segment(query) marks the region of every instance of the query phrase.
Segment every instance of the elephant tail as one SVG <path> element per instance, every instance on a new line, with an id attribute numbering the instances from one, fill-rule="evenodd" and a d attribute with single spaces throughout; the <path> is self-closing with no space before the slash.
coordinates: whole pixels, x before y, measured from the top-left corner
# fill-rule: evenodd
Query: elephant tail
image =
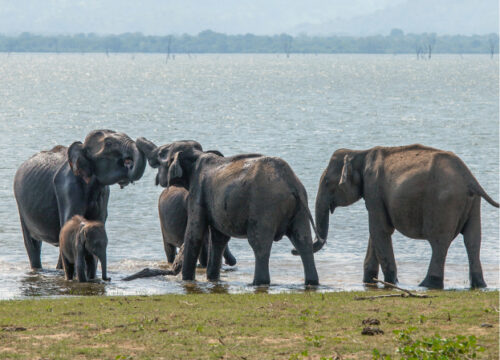
<path id="1" fill-rule="evenodd" d="M 294 191 L 294 195 L 299 203 L 304 207 L 307 213 L 310 222 L 312 226 L 316 236 L 316 239 L 313 244 L 313 251 L 314 253 L 318 251 L 323 247 L 326 242 L 326 239 L 324 239 L 320 236 L 315 224 L 311 213 L 306 200 L 303 195 L 301 196 L 295 192 Z M 299 255 L 299 252 L 295 249 L 293 249 L 292 252 L 293 255 Z"/>
<path id="2" fill-rule="evenodd" d="M 494 207 L 499 208 L 499 203 L 493 200 L 486 192 L 477 181 L 475 178 L 476 181 L 469 185 L 469 190 L 473 193 L 483 198 Z"/>

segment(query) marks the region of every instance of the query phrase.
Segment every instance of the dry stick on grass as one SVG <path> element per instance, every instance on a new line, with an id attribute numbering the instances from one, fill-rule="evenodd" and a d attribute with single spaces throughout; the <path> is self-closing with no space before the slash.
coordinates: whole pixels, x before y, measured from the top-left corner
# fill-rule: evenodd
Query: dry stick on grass
<path id="1" fill-rule="evenodd" d="M 365 297 L 355 297 L 355 300 L 371 300 L 379 298 L 397 297 L 401 297 L 405 298 L 409 297 L 420 298 L 428 298 L 433 297 L 426 294 L 416 294 L 406 289 L 401 288 L 393 284 L 374 278 L 373 280 L 378 283 L 380 283 L 388 287 L 398 290 L 399 290 L 403 292 L 400 294 L 391 294 L 375 296 Z"/>
<path id="2" fill-rule="evenodd" d="M 171 269 L 166 270 L 160 269 L 154 269 L 146 268 L 134 274 L 129 276 L 122 279 L 124 281 L 128 281 L 133 280 L 138 278 L 151 277 L 163 275 L 171 275 L 176 276 L 180 272 L 182 268 L 183 257 L 184 243 L 180 248 L 178 253 L 172 265 Z"/>

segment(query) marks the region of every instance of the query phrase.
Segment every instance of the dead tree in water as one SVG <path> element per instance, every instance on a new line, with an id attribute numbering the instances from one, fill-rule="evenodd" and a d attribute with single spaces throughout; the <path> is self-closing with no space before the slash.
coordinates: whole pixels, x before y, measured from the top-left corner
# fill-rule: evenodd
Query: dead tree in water
<path id="1" fill-rule="evenodd" d="M 286 55 L 287 58 L 289 58 L 291 50 L 292 44 L 293 39 L 292 36 L 286 34 L 282 34 L 281 37 L 283 44 L 284 51 Z"/>
<path id="2" fill-rule="evenodd" d="M 422 55 L 423 53 L 423 49 L 421 45 L 417 43 L 415 48 L 417 59 L 421 59 L 419 58 L 424 55 Z"/>
<path id="3" fill-rule="evenodd" d="M 180 248 L 178 253 L 172 265 L 171 269 L 166 270 L 162 269 L 154 269 L 146 268 L 134 274 L 129 276 L 122 279 L 124 281 L 128 281 L 140 278 L 160 276 L 161 275 L 165 276 L 166 275 L 171 275 L 175 276 L 178 275 L 182 268 L 183 259 L 184 243 Z"/>
<path id="4" fill-rule="evenodd" d="M 488 39 L 489 43 L 489 47 L 491 58 L 493 58 L 495 51 L 496 48 L 499 42 L 499 38 L 498 35 L 493 33 L 492 35 L 491 33 Z"/>
<path id="5" fill-rule="evenodd" d="M 171 51 L 172 37 L 170 34 L 167 38 L 167 46 L 166 63 L 167 63 L 171 56 Z M 174 57 L 172 54 L 172 59 L 174 59 Z"/>
<path id="6" fill-rule="evenodd" d="M 432 52 L 434 45 L 435 47 L 436 39 L 436 34 L 433 33 L 428 36 L 427 37 L 427 43 L 428 55 L 428 59 L 431 59 Z"/>

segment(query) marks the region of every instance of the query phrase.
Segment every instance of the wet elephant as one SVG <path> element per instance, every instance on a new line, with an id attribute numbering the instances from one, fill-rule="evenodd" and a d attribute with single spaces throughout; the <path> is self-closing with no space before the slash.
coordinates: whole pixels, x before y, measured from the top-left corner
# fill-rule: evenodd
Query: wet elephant
<path id="1" fill-rule="evenodd" d="M 59 244 L 60 250 L 60 255 L 67 280 L 72 280 L 76 270 L 77 278 L 79 282 L 95 279 L 98 259 L 101 263 L 102 279 L 106 281 L 111 280 L 107 276 L 107 262 L 106 251 L 108 240 L 103 222 L 97 221 L 90 221 L 78 215 L 76 215 L 65 223 L 60 232 Z"/>
<path id="2" fill-rule="evenodd" d="M 184 241 L 184 235 L 186 227 L 188 214 L 187 213 L 188 186 L 182 178 L 173 180 L 170 185 L 164 182 L 160 182 L 160 173 L 163 171 L 160 165 L 162 161 L 162 157 L 170 151 L 181 151 L 192 146 L 202 151 L 202 146 L 198 142 L 192 141 L 178 141 L 173 147 L 170 145 L 157 146 L 151 142 L 145 142 L 138 139 L 137 144 L 145 154 L 150 165 L 154 168 L 160 168 L 156 178 L 156 185 L 160 185 L 165 188 L 159 198 L 158 208 L 164 247 L 168 262 L 172 264 L 175 259 L 177 248 L 181 247 Z M 202 250 L 200 254 L 199 260 L 202 267 L 206 267 L 208 261 L 210 240 L 207 232 L 203 241 Z M 224 251 L 224 256 L 226 264 L 233 266 L 236 264 L 236 260 L 230 251 L 227 245 Z M 208 152 L 215 154 L 219 156 L 224 156 L 216 150 L 209 150 Z"/>
<path id="3" fill-rule="evenodd" d="M 193 280 L 195 276 L 195 268 L 205 235 L 210 228 L 211 235 L 211 249 L 207 269 L 207 277 L 210 281 L 219 279 L 223 251 L 230 237 L 247 238 L 254 252 L 255 258 L 254 285 L 270 284 L 269 265 L 269 258 L 273 241 L 278 241 L 286 234 L 298 250 L 303 262 L 306 284 L 315 285 L 319 283 L 314 260 L 313 247 L 309 224 L 313 220 L 307 206 L 307 195 L 305 189 L 288 164 L 282 159 L 255 154 L 249 154 L 230 157 L 221 157 L 211 153 L 204 152 L 193 142 L 184 142 L 182 150 L 178 147 L 179 143 L 168 144 L 158 152 L 158 174 L 158 181 L 163 186 L 171 185 L 179 180 L 188 185 L 189 193 L 187 204 L 188 218 L 184 241 L 184 261 L 182 269 L 183 280 Z M 136 141 L 147 155 L 145 148 L 156 146 L 142 137 Z"/>
<path id="4" fill-rule="evenodd" d="M 134 181 L 140 179 L 143 174 L 146 163 L 144 155 L 126 134 L 108 130 L 96 130 L 89 133 L 83 143 L 76 141 L 69 147 L 57 146 L 50 150 L 39 152 L 23 163 L 17 170 L 14 181 L 14 192 L 18 207 L 24 241 L 32 269 L 41 268 L 41 246 L 43 241 L 58 246 L 60 228 L 75 215 L 80 215 L 89 220 L 106 221 L 110 185 L 119 184 L 122 188 Z"/>
<path id="5" fill-rule="evenodd" d="M 481 230 L 480 211 L 480 203 L 481 197 L 495 207 L 500 205 L 489 197 L 464 163 L 453 153 L 419 145 L 396 147 L 376 147 L 368 150 L 358 151 L 343 149 L 335 151 L 321 177 L 316 202 L 316 222 L 321 239 L 327 239 L 329 219 L 328 209 L 332 214 L 338 206 L 347 206 L 363 198 L 368 211 L 369 223 L 369 235 L 368 247 L 364 263 L 364 283 L 370 283 L 378 276 L 379 264 L 382 269 L 386 282 L 394 283 L 398 281 L 391 237 L 395 229 L 410 238 L 428 240 L 432 249 L 432 256 L 426 277 L 419 285 L 431 288 L 443 288 L 445 260 L 449 246 L 459 233 L 463 234 L 469 262 L 470 285 L 474 288 L 485 287 L 480 259 Z M 314 245 L 315 251 L 319 250 L 325 241 L 316 241 Z"/>
<path id="6" fill-rule="evenodd" d="M 165 252 L 169 263 L 173 263 L 175 259 L 177 248 L 181 247 L 184 241 L 184 235 L 188 218 L 187 209 L 187 201 L 189 193 L 185 186 L 178 184 L 173 184 L 165 189 L 160 196 L 158 205 L 161 228 Z M 201 266 L 206 268 L 208 261 L 210 242 L 208 232 L 203 241 L 202 250 L 200 254 L 199 261 Z M 226 264 L 233 266 L 236 264 L 236 260 L 230 251 L 227 245 L 223 254 Z"/>

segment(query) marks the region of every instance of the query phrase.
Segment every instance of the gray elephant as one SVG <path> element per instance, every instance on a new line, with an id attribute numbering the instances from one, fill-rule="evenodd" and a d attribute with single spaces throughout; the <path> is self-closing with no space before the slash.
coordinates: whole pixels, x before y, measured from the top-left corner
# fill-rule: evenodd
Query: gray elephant
<path id="1" fill-rule="evenodd" d="M 182 185 L 178 184 L 174 184 L 167 187 L 160 196 L 158 205 L 161 228 L 165 252 L 169 263 L 173 263 L 175 259 L 177 248 L 182 246 L 188 217 L 187 210 L 187 201 L 189 193 L 187 189 Z M 209 252 L 209 234 L 206 234 L 202 245 L 202 249 L 199 258 L 200 266 L 207 267 Z M 226 264 L 233 266 L 236 264 L 236 259 L 230 251 L 227 245 L 223 254 Z"/>
<path id="2" fill-rule="evenodd" d="M 364 263 L 364 283 L 372 283 L 377 276 L 380 264 L 386 282 L 394 283 L 398 282 L 391 237 L 395 229 L 411 238 L 428 240 L 432 249 L 432 256 L 427 274 L 420 286 L 431 288 L 443 288 L 445 260 L 449 246 L 459 233 L 463 234 L 469 261 L 470 283 L 472 288 L 485 287 L 480 260 L 481 228 L 480 215 L 480 201 L 481 197 L 497 208 L 500 205 L 489 197 L 464 163 L 453 153 L 419 145 L 396 147 L 376 147 L 368 150 L 358 151 L 343 149 L 335 151 L 321 177 L 316 202 L 316 222 L 321 240 L 315 241 L 313 250 L 318 251 L 323 245 L 328 233 L 329 219 L 328 209 L 332 214 L 336 207 L 350 205 L 363 197 L 369 216 L 369 235 L 368 247 Z"/>
<path id="3" fill-rule="evenodd" d="M 158 205 L 161 228 L 165 252 L 169 263 L 173 263 L 175 259 L 177 249 L 183 244 L 188 215 L 187 213 L 188 185 L 181 179 L 177 179 L 169 185 L 165 183 L 160 183 L 159 173 L 156 177 L 156 184 L 166 188 L 160 196 Z M 170 150 L 176 152 L 192 146 L 203 152 L 201 144 L 194 141 L 180 141 L 174 144 L 175 149 L 169 145 L 165 145 L 158 147 L 151 142 L 145 143 L 138 140 L 137 144 L 146 155 L 149 163 L 154 168 L 159 168 L 162 162 L 161 155 L 165 154 Z M 207 266 L 209 250 L 209 234 L 207 233 L 203 241 L 202 248 L 199 259 L 202 268 Z M 223 254 L 226 264 L 233 266 L 236 264 L 236 260 L 230 251 L 227 245 Z M 224 156 L 216 150 L 210 150 L 206 152 L 214 153 L 219 156 Z"/>
<path id="4" fill-rule="evenodd" d="M 304 268 L 306 284 L 315 285 L 319 283 L 315 265 L 309 221 L 315 226 L 307 205 L 307 195 L 305 189 L 288 164 L 282 159 L 255 154 L 248 154 L 229 157 L 221 157 L 211 153 L 204 152 L 194 143 L 183 142 L 181 151 L 176 142 L 159 151 L 158 155 L 161 160 L 158 173 L 158 181 L 163 187 L 181 180 L 188 185 L 189 193 L 187 204 L 188 218 L 184 241 L 184 258 L 182 270 L 183 280 L 194 280 L 196 263 L 202 246 L 204 236 L 210 228 L 211 234 L 211 249 L 207 269 L 207 279 L 212 280 L 219 280 L 222 254 L 230 237 L 247 238 L 254 252 L 255 260 L 254 285 L 270 284 L 269 259 L 272 243 L 281 239 L 284 235 L 288 236 L 300 253 Z M 138 146 L 147 154 L 146 147 L 154 148 L 154 144 L 142 138 L 137 140 Z"/>
<path id="5" fill-rule="evenodd" d="M 18 207 L 25 245 L 32 269 L 41 268 L 41 248 L 42 240 L 58 247 L 60 228 L 75 215 L 80 215 L 89 220 L 106 221 L 109 195 L 109 185 L 118 184 L 123 188 L 128 184 L 141 178 L 145 169 L 146 161 L 144 155 L 126 134 L 108 130 L 97 130 L 89 133 L 83 143 L 75 142 L 68 148 L 60 146 L 36 154 L 22 164 L 17 170 L 14 181 L 14 191 Z M 61 259 L 59 259 L 58 269 L 62 267 Z"/>
<path id="6" fill-rule="evenodd" d="M 59 241 L 60 255 L 67 280 L 72 280 L 76 269 L 77 278 L 79 282 L 85 282 L 96 278 L 97 258 L 101 263 L 102 275 L 102 279 L 106 281 L 111 280 L 107 276 L 107 266 L 106 251 L 108 240 L 103 222 L 87 220 L 81 216 L 75 215 L 70 220 L 65 223 L 60 232 Z"/>

